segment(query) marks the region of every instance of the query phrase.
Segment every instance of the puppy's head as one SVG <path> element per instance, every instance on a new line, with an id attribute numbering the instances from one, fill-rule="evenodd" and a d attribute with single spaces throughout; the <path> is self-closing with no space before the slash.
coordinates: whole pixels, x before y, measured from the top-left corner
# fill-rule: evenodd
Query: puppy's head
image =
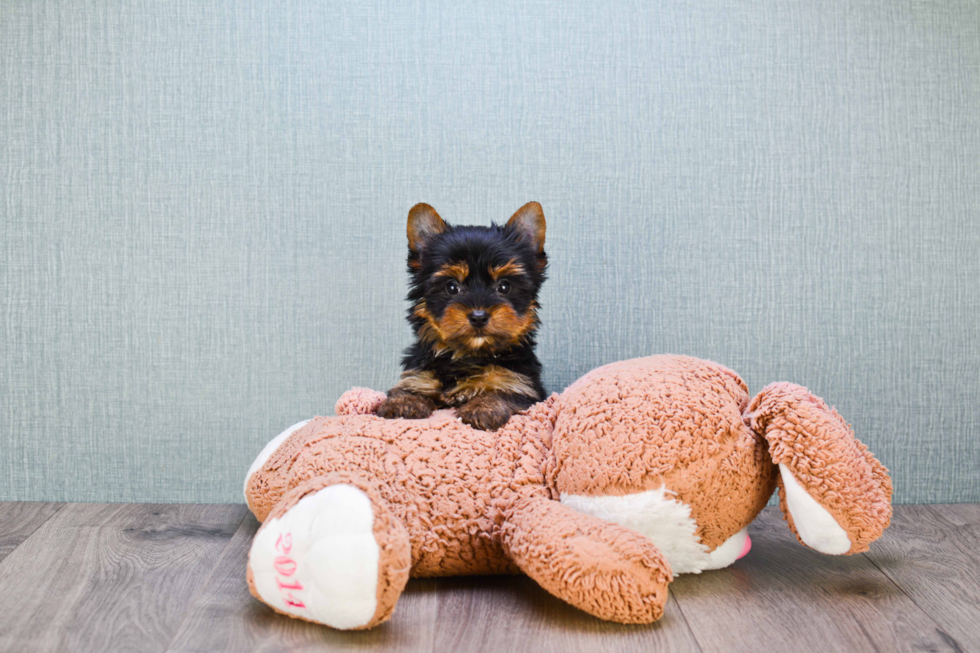
<path id="1" fill-rule="evenodd" d="M 419 338 L 431 344 L 437 352 L 450 351 L 457 357 L 502 351 L 530 337 L 537 327 L 537 294 L 545 278 L 547 259 L 544 249 L 546 223 L 540 203 L 530 202 L 517 211 L 504 226 L 448 226 L 431 206 L 419 203 L 409 211 L 407 230 L 409 246 L 408 265 L 412 280 L 408 298 L 413 303 L 408 316 Z"/>

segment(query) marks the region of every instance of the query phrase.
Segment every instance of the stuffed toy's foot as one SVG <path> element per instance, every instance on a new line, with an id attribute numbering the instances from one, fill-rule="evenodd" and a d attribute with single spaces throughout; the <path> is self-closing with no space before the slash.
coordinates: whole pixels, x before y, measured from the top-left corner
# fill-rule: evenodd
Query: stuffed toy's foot
<path id="1" fill-rule="evenodd" d="M 291 616 L 341 629 L 369 628 L 389 618 L 408 578 L 411 561 L 411 550 L 407 531 L 368 484 L 353 475 L 335 474 L 309 480 L 287 493 L 273 509 L 256 535 L 250 551 L 247 575 L 252 594 L 278 611 Z"/>
<path id="2" fill-rule="evenodd" d="M 707 565 L 703 567 L 702 571 L 707 571 L 725 568 L 747 555 L 751 549 L 751 541 L 747 527 L 739 531 L 708 554 L 708 561 Z"/>
<path id="3" fill-rule="evenodd" d="M 781 509 L 790 527 L 801 543 L 825 554 L 850 554 L 866 551 L 870 543 L 879 537 L 890 521 L 892 485 L 886 469 L 854 435 L 849 426 L 838 413 L 803 387 L 788 383 L 775 383 L 764 388 L 752 401 L 745 416 L 753 430 L 765 436 L 773 462 L 779 466 L 780 475 L 777 481 Z"/>
<path id="4" fill-rule="evenodd" d="M 668 596 L 667 585 L 672 579 L 670 566 L 652 541 L 636 532 L 614 523 L 578 512 L 556 501 L 540 497 L 521 499 L 506 512 L 502 533 L 504 542 L 512 558 L 522 570 L 553 595 L 599 618 L 622 623 L 650 623 L 660 618 Z"/>

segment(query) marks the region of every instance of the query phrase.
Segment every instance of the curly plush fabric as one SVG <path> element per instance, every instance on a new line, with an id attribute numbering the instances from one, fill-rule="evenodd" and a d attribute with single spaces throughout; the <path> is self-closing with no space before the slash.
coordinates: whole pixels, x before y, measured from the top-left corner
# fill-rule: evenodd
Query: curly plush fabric
<path id="1" fill-rule="evenodd" d="M 789 383 L 773 383 L 762 390 L 750 404 L 748 416 L 752 428 L 765 435 L 772 460 L 789 468 L 795 478 L 807 487 L 810 495 L 833 516 L 836 522 L 845 530 L 852 545 L 848 553 L 858 553 L 868 550 L 868 545 L 879 537 L 890 522 L 892 485 L 886 469 L 853 434 L 852 429 L 837 412 L 803 387 Z M 792 531 L 802 543 L 788 506 L 784 484 L 781 477 L 778 481 L 781 510 Z"/>
<path id="2" fill-rule="evenodd" d="M 772 384 L 752 400 L 739 376 L 722 365 L 682 356 L 656 356 L 606 365 L 587 374 L 568 389 L 514 416 L 497 432 L 478 431 L 458 421 L 451 410 L 440 410 L 423 420 L 384 420 L 371 413 L 385 395 L 357 387 L 337 401 L 337 417 L 316 417 L 287 436 L 270 455 L 257 461 L 246 483 L 247 504 L 266 529 L 274 519 L 280 529 L 302 500 L 339 484 L 353 488 L 371 514 L 379 567 L 370 589 L 378 607 L 360 622 L 319 594 L 316 613 L 298 596 L 286 606 L 250 583 L 253 594 L 292 616 L 355 628 L 371 627 L 390 617 L 406 577 L 525 572 L 558 597 L 601 618 L 626 623 L 647 623 L 661 616 L 672 575 L 670 554 L 684 571 L 697 571 L 731 564 L 736 556 L 725 551 L 748 549 L 744 530 L 775 491 L 781 462 L 822 517 L 847 536 L 851 553 L 864 550 L 889 522 L 891 485 L 887 473 L 835 412 L 798 385 Z M 273 574 L 269 538 L 255 536 L 248 574 Z M 295 531 L 342 541 L 341 526 L 320 521 Z M 313 559 L 305 559 L 303 572 L 327 588 Z M 352 550 L 351 562 L 361 574 L 375 563 Z M 795 533 L 794 519 L 811 520 L 810 513 L 793 515 L 783 498 L 783 510 Z M 276 581 L 286 588 L 305 586 L 297 576 Z M 308 505 L 329 504 L 325 496 Z"/>
<path id="3" fill-rule="evenodd" d="M 343 394 L 338 400 L 335 405 L 335 413 L 338 415 L 360 415 L 373 414 L 386 397 L 385 393 L 380 392 L 367 388 L 355 387 Z"/>
<path id="4" fill-rule="evenodd" d="M 656 546 L 648 539 L 629 529 L 578 513 L 558 502 L 537 498 L 527 498 L 509 507 L 501 533 L 509 554 L 525 572 L 545 589 L 575 606 L 603 619 L 625 623 L 647 623 L 660 619 L 667 597 L 667 585 L 672 579 L 670 568 Z"/>
<path id="5" fill-rule="evenodd" d="M 394 610 L 395 604 L 407 582 L 411 565 L 411 552 L 408 534 L 401 522 L 388 511 L 384 502 L 379 499 L 376 488 L 355 475 L 339 472 L 310 479 L 298 485 L 285 495 L 267 517 L 267 521 L 282 517 L 302 499 L 318 490 L 337 484 L 344 484 L 359 488 L 370 497 L 374 512 L 373 533 L 380 550 L 379 561 L 379 576 L 376 588 L 376 609 L 368 621 L 356 629 L 368 628 L 390 618 Z M 259 596 L 251 565 L 247 571 L 247 581 L 252 595 Z M 298 616 L 287 611 L 276 610 L 293 618 Z"/>
<path id="6" fill-rule="evenodd" d="M 765 441 L 742 421 L 742 412 L 749 400 L 746 386 L 735 373 L 718 364 L 685 357 L 659 356 L 616 363 L 593 370 L 567 389 L 562 396 L 562 413 L 556 424 L 555 453 L 554 482 L 563 492 L 596 496 L 632 494 L 665 486 L 678 500 L 691 507 L 691 515 L 697 523 L 699 540 L 712 549 L 748 524 L 767 502 L 775 486 L 775 468 L 764 447 Z"/>

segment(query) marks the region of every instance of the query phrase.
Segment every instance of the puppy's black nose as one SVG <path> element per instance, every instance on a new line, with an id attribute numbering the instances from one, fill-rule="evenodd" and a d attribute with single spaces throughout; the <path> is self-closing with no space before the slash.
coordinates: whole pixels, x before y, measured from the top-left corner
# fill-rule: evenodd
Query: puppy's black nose
<path id="1" fill-rule="evenodd" d="M 474 310 L 469 313 L 468 318 L 471 325 L 476 328 L 484 327 L 489 321 L 490 316 L 485 310 Z"/>

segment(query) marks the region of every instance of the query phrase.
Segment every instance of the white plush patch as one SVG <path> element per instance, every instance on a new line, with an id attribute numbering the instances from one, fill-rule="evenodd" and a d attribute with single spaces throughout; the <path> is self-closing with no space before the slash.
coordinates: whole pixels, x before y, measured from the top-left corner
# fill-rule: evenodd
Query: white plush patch
<path id="1" fill-rule="evenodd" d="M 624 496 L 604 496 L 594 497 L 562 493 L 560 497 L 561 503 L 577 511 L 616 523 L 636 531 L 652 540 L 667 560 L 674 574 L 689 573 L 698 573 L 707 567 L 711 560 L 707 547 L 701 543 L 695 533 L 698 525 L 690 515 L 690 506 L 671 498 L 665 486 L 658 489 Z"/>
<path id="2" fill-rule="evenodd" d="M 708 554 L 709 562 L 702 570 L 712 570 L 724 568 L 729 566 L 737 560 L 745 547 L 748 530 L 745 528 L 732 536 L 727 540 Z"/>
<path id="3" fill-rule="evenodd" d="M 304 420 L 288 428 L 277 436 L 264 447 L 250 467 L 246 475 L 243 492 L 246 492 L 246 502 L 247 500 L 247 489 L 249 480 L 252 475 L 261 468 L 276 450 L 290 435 L 303 426 L 310 420 Z"/>
<path id="4" fill-rule="evenodd" d="M 352 485 L 336 484 L 304 497 L 281 517 L 270 520 L 253 540 L 249 562 L 258 592 L 264 601 L 278 610 L 339 629 L 350 629 L 366 625 L 375 614 L 380 550 L 373 534 L 373 511 L 368 495 Z"/>
<path id="5" fill-rule="evenodd" d="M 836 555 L 845 554 L 852 546 L 846 532 L 836 521 L 826 509 L 807 493 L 784 464 L 778 464 L 785 489 L 787 506 L 792 516 L 796 530 L 806 545 L 822 553 Z"/>

